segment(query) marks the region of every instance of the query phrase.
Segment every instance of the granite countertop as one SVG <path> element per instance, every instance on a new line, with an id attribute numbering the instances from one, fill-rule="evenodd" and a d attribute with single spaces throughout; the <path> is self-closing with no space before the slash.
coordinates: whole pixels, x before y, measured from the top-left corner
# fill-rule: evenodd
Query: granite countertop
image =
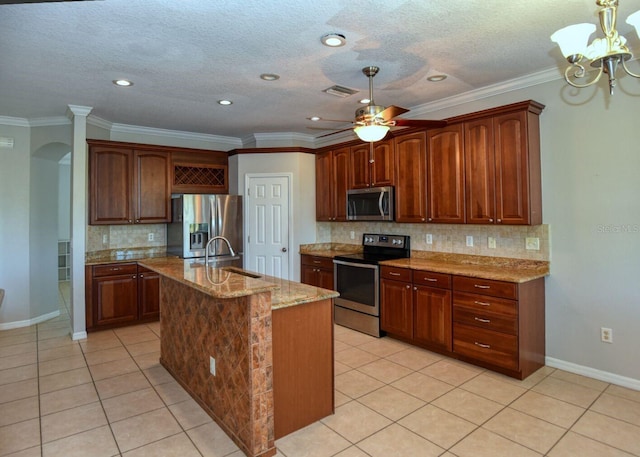
<path id="1" fill-rule="evenodd" d="M 353 244 L 329 243 L 317 243 L 313 244 L 300 245 L 300 254 L 307 255 L 312 255 L 322 257 L 327 257 L 332 258 L 338 255 L 344 255 L 362 252 L 362 246 Z"/>
<path id="2" fill-rule="evenodd" d="M 162 275 L 180 282 L 216 298 L 233 298 L 271 291 L 272 295 L 272 309 L 276 309 L 337 297 L 337 292 L 312 286 L 256 273 L 234 267 L 220 268 L 207 267 L 201 262 L 170 257 L 162 258 L 149 258 L 138 260 L 139 264 Z"/>
<path id="3" fill-rule="evenodd" d="M 392 260 L 381 262 L 381 265 L 392 266 L 434 272 L 510 282 L 521 283 L 544 277 L 549 275 L 549 262 L 509 258 L 440 253 L 430 253 L 422 251 L 414 256 L 412 251 L 412 258 Z"/>
<path id="4" fill-rule="evenodd" d="M 108 263 L 134 262 L 152 258 L 162 258 L 166 257 L 166 248 L 163 246 L 156 248 L 131 248 L 113 249 L 89 252 L 85 253 L 85 265 L 98 265 Z"/>

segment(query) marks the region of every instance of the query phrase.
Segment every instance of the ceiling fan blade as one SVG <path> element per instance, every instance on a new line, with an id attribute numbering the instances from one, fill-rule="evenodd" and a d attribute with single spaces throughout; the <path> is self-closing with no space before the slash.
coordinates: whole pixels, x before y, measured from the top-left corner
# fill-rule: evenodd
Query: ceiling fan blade
<path id="1" fill-rule="evenodd" d="M 446 126 L 447 122 L 443 120 L 434 120 L 400 119 L 394 119 L 390 124 L 401 127 L 411 127 L 434 128 L 438 128 Z"/>
<path id="2" fill-rule="evenodd" d="M 354 130 L 351 128 L 344 128 L 346 129 L 341 129 L 333 132 L 322 135 L 320 135 L 316 138 L 320 138 L 329 136 L 333 135 L 347 131 Z"/>
<path id="3" fill-rule="evenodd" d="M 348 120 L 329 119 L 327 118 L 321 118 L 319 119 L 311 121 L 314 122 L 321 122 L 325 121 L 326 122 L 334 122 L 347 123 L 351 123 L 354 121 Z M 308 117 L 307 119 L 309 119 Z"/>
<path id="4" fill-rule="evenodd" d="M 411 110 L 391 105 L 386 108 L 375 117 L 381 117 L 383 120 L 388 121 L 399 115 L 403 114 Z"/>
<path id="5" fill-rule="evenodd" d="M 2 0 L 4 1 L 0 1 L 0 4 L 24 4 L 39 3 L 60 2 L 81 1 L 94 1 L 92 0 Z"/>

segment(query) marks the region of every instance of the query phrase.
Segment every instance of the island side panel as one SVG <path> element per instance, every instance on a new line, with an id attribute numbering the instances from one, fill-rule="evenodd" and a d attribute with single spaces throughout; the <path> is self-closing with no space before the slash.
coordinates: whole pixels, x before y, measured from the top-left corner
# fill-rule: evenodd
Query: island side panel
<path id="1" fill-rule="evenodd" d="M 333 333 L 333 299 L 326 299 L 319 301 L 281 308 L 273 310 L 273 365 L 274 369 L 273 382 L 275 420 L 275 437 L 278 439 L 334 413 L 334 356 Z"/>
<path id="2" fill-rule="evenodd" d="M 161 280 L 161 362 L 248 456 L 268 457 L 275 454 L 274 433 L 272 377 L 270 292 L 241 297 L 222 299 L 212 297 L 186 285 L 163 276 Z M 216 359 L 216 377 L 210 374 L 210 355 Z"/>

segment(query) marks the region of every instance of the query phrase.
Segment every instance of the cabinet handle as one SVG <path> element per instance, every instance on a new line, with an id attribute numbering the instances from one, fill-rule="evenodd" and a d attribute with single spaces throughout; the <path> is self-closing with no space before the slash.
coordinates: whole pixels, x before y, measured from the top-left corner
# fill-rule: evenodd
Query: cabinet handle
<path id="1" fill-rule="evenodd" d="M 142 278 L 145 276 L 142 274 L 140 274 L 139 277 Z"/>
<path id="2" fill-rule="evenodd" d="M 128 220 L 128 223 L 132 223 L 132 220 Z"/>
<path id="3" fill-rule="evenodd" d="M 478 317 L 474 317 L 475 320 L 479 322 L 486 323 L 490 323 L 491 321 L 489 319 L 479 318 Z"/>
<path id="4" fill-rule="evenodd" d="M 500 223 L 503 221 L 501 219 L 497 219 L 497 222 Z"/>
<path id="5" fill-rule="evenodd" d="M 113 267 L 112 266 L 111 271 L 118 271 L 122 268 L 117 267 Z"/>
<path id="6" fill-rule="evenodd" d="M 493 218 L 489 218 L 489 222 L 494 222 L 494 219 Z"/>
<path id="7" fill-rule="evenodd" d="M 425 221 L 425 218 L 421 218 L 421 221 Z"/>
<path id="8" fill-rule="evenodd" d="M 322 262 L 318 260 L 314 260 L 313 263 L 318 264 L 320 264 Z"/>
<path id="9" fill-rule="evenodd" d="M 486 302 L 476 301 L 474 301 L 474 303 L 482 306 L 490 306 L 490 303 Z"/>
<path id="10" fill-rule="evenodd" d="M 415 285 L 413 288 L 414 291 L 417 291 L 418 289 Z"/>
<path id="11" fill-rule="evenodd" d="M 134 275 L 132 277 L 133 279 L 137 279 L 135 278 L 138 276 Z"/>
<path id="12" fill-rule="evenodd" d="M 410 289 L 411 286 L 410 285 L 406 285 L 406 288 L 409 289 Z"/>
<path id="13" fill-rule="evenodd" d="M 483 289 L 490 289 L 491 286 L 486 285 L 482 285 L 474 284 L 475 289 L 476 288 Z"/>
<path id="14" fill-rule="evenodd" d="M 491 347 L 490 345 L 477 342 L 474 342 L 474 344 L 480 347 L 488 349 Z"/>
<path id="15" fill-rule="evenodd" d="M 395 276 L 401 276 L 401 274 L 400 273 L 390 272 L 389 273 L 390 275 Z"/>
<path id="16" fill-rule="evenodd" d="M 430 282 L 437 282 L 438 280 L 434 278 L 432 278 L 424 277 L 423 279 Z"/>

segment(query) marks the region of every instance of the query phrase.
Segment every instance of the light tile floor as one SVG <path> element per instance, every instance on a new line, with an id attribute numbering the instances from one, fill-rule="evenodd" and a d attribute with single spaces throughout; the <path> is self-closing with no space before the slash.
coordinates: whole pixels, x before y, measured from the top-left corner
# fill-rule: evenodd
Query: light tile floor
<path id="1" fill-rule="evenodd" d="M 335 327 L 335 361 L 336 414 L 277 441 L 278 457 L 487 456 L 640 456 L 640 392 L 546 367 L 521 382 L 386 338 L 377 339 L 340 327 Z M 60 287 L 61 317 L 37 325 L 0 332 L 0 456 L 27 457 L 175 456 L 238 457 L 244 455 L 159 364 L 159 327 L 157 323 L 89 334 L 89 339 L 75 343 L 69 339 L 68 288 Z"/>

